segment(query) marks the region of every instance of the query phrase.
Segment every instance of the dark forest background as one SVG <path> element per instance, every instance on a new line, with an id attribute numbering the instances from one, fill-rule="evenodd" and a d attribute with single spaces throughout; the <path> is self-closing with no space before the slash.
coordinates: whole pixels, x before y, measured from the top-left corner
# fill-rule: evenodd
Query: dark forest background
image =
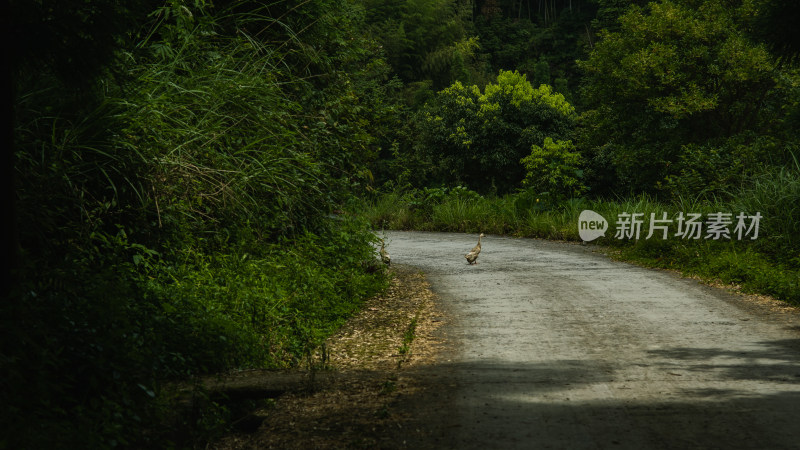
<path id="1" fill-rule="evenodd" d="M 242 0 L 11 0 L 4 7 L 9 77 L 4 88 L 12 119 L 5 129 L 3 203 L 8 225 L 3 248 L 12 268 L 4 272 L 0 354 L 3 412 L 0 448 L 193 447 L 226 431 L 230 413 L 196 389 L 194 408 L 176 413 L 177 387 L 203 375 L 254 367 L 281 368 L 312 364 L 314 350 L 370 296 L 386 288 L 388 273 L 375 259 L 373 228 L 386 226 L 387 220 L 363 215 L 364 205 L 401 197 L 411 212 L 423 214 L 447 199 L 507 202 L 531 217 L 577 205 L 642 197 L 667 205 L 720 204 L 765 215 L 761 239 L 725 264 L 742 271 L 771 273 L 759 290 L 796 301 L 800 254 L 800 96 L 798 4 L 783 0 L 663 0 L 655 2 L 615 0 L 315 0 L 262 2 Z"/>

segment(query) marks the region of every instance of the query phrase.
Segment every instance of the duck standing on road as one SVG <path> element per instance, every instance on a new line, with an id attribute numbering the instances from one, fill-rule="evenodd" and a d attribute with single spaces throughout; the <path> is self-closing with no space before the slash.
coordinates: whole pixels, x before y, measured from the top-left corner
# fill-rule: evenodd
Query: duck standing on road
<path id="1" fill-rule="evenodd" d="M 464 255 L 469 265 L 477 264 L 477 258 L 481 251 L 481 238 L 485 236 L 481 232 L 477 245 L 468 253 Z"/>

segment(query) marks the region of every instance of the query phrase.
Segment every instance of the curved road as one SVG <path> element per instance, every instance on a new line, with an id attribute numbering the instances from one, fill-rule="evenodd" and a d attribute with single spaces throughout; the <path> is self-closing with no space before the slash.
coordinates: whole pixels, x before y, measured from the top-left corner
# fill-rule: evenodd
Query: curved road
<path id="1" fill-rule="evenodd" d="M 447 343 L 437 362 L 417 368 L 413 375 L 428 380 L 427 388 L 400 401 L 417 416 L 416 429 L 403 431 L 408 448 L 642 449 L 661 448 L 740 448 L 767 449 L 800 448 L 800 317 L 797 313 L 759 304 L 666 272 L 650 270 L 610 260 L 585 246 L 492 236 L 485 237 L 478 265 L 468 266 L 463 255 L 477 243 L 477 235 L 412 232 L 386 232 L 392 263 L 413 266 L 425 271 L 434 291 L 440 296 L 445 319 L 441 330 Z"/>

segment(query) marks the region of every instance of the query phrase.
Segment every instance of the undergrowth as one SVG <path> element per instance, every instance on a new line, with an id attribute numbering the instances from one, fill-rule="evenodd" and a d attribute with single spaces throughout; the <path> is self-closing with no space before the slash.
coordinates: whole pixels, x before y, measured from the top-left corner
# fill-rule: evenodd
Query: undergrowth
<path id="1" fill-rule="evenodd" d="M 760 176 L 749 186 L 731 194 L 727 200 L 679 198 L 672 202 L 657 201 L 645 195 L 625 199 L 607 200 L 581 198 L 552 203 L 546 196 L 527 191 L 501 197 L 483 197 L 475 193 L 465 193 L 463 189 L 432 188 L 389 192 L 376 196 L 367 203 L 362 213 L 375 229 L 386 229 L 504 234 L 525 237 L 579 242 L 578 218 L 582 210 L 592 210 L 603 216 L 609 223 L 609 230 L 593 243 L 612 250 L 615 257 L 654 267 L 674 269 L 684 273 L 737 286 L 746 292 L 766 294 L 796 304 L 800 304 L 800 200 L 800 168 L 788 168 L 773 174 Z M 701 214 L 704 221 L 711 212 L 731 213 L 734 217 L 741 212 L 752 215 L 759 211 L 762 217 L 757 238 L 707 239 L 686 239 L 675 236 L 676 226 L 673 221 L 666 240 L 658 230 L 648 239 L 650 216 L 661 219 L 664 213 L 674 221 L 680 212 Z M 618 216 L 622 213 L 642 213 L 644 222 L 639 238 L 616 237 Z"/>
<path id="2" fill-rule="evenodd" d="M 386 66 L 371 43 L 356 32 L 359 17 L 351 2 L 236 2 L 162 2 L 139 16 L 110 1 L 106 6 L 136 25 L 103 43 L 116 47 L 97 73 L 80 73 L 81 85 L 76 87 L 45 60 L 15 67 L 14 132 L 15 216 L 19 254 L 13 293 L 1 306 L 0 392 L 0 448 L 159 448 L 201 446 L 227 427 L 225 407 L 210 399 L 191 416 L 176 418 L 176 383 L 189 384 L 200 376 L 248 368 L 296 368 L 371 295 L 386 287 L 386 274 L 376 257 L 367 223 L 347 214 L 348 205 L 362 190 L 371 137 L 367 118 L 379 117 L 390 102 L 380 100 L 386 92 Z"/>

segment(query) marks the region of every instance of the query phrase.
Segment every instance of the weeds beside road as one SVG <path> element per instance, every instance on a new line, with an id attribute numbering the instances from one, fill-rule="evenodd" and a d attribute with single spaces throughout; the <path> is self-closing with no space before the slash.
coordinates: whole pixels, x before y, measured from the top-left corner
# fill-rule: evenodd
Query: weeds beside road
<path id="1" fill-rule="evenodd" d="M 592 243 L 607 248 L 612 257 L 648 266 L 676 270 L 684 274 L 727 285 L 745 292 L 768 295 L 795 304 L 800 304 L 800 211 L 800 175 L 788 170 L 769 178 L 761 179 L 730 201 L 695 201 L 680 199 L 672 203 L 660 202 L 646 196 L 614 201 L 577 199 L 559 203 L 550 203 L 547 198 L 528 191 L 502 197 L 484 197 L 463 188 L 441 189 L 388 193 L 377 197 L 365 208 L 364 215 L 377 229 L 487 233 L 579 242 L 578 218 L 582 210 L 593 210 L 609 220 L 609 229 L 605 235 Z M 615 238 L 616 226 L 614 222 L 620 213 L 642 213 L 647 222 L 652 212 L 659 218 L 664 212 L 672 219 L 680 212 L 701 214 L 704 218 L 713 212 L 754 214 L 759 211 L 763 217 L 758 239 L 729 240 L 685 239 L 671 235 L 666 239 L 655 237 L 645 240 L 646 227 L 639 240 Z"/>
<path id="2" fill-rule="evenodd" d="M 283 448 L 288 449 L 327 448 L 382 448 L 399 446 L 396 434 L 406 432 L 404 427 L 411 417 L 396 406 L 399 399 L 412 394 L 417 388 L 415 379 L 406 373 L 406 369 L 424 364 L 436 353 L 437 341 L 436 330 L 443 322 L 433 302 L 434 297 L 423 274 L 409 267 L 392 266 L 392 283 L 385 294 L 376 296 L 367 301 L 362 309 L 326 342 L 325 365 L 321 354 L 315 355 L 313 382 L 309 372 L 289 371 L 297 378 L 293 387 L 285 387 L 286 392 L 275 400 L 246 412 L 243 416 L 258 417 L 260 428 L 231 433 L 211 446 L 217 449 Z M 233 387 L 260 386 L 284 375 L 273 372 L 253 371 L 218 383 L 210 388 L 224 391 Z"/>

